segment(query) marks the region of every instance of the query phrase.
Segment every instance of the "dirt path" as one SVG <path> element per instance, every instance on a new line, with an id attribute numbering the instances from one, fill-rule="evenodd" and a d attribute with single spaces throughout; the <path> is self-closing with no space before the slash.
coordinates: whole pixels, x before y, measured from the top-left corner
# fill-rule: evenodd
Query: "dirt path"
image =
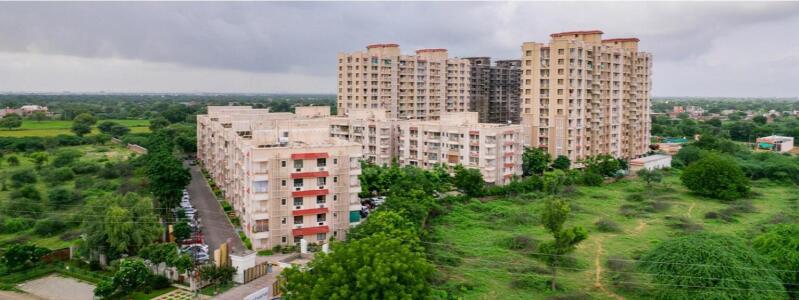
<path id="1" fill-rule="evenodd" d="M 638 234 L 642 232 L 645 228 L 646 227 L 646 223 L 644 221 L 640 220 L 638 220 L 638 222 L 637 226 L 633 229 L 632 234 Z"/>
<path id="2" fill-rule="evenodd" d="M 610 297 L 614 299 L 620 300 L 624 300 L 623 297 L 611 291 L 606 289 L 602 284 L 601 279 L 602 270 L 601 263 L 601 258 L 604 252 L 603 247 L 603 239 L 599 238 L 596 242 L 595 268 L 595 278 L 594 287 L 605 293 Z"/>
<path id="3" fill-rule="evenodd" d="M 691 217 L 692 210 L 694 209 L 696 203 L 694 202 L 692 202 L 686 214 L 686 217 Z"/>

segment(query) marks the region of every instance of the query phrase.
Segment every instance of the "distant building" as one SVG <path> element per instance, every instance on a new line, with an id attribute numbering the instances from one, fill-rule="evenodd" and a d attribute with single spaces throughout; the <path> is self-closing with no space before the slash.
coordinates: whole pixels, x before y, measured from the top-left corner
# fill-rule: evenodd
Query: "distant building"
<path id="1" fill-rule="evenodd" d="M 28 116 L 34 113 L 38 112 L 42 112 L 48 116 L 52 115 L 46 106 L 32 105 L 24 105 L 17 109 L 7 107 L 0 110 L 0 117 L 10 114 L 16 114 L 22 116 Z"/>
<path id="2" fill-rule="evenodd" d="M 520 120 L 521 74 L 521 60 L 499 60 L 492 66 L 490 57 L 466 57 L 470 62 L 470 110 L 479 112 L 479 123 L 511 123 L 518 124 Z"/>
<path id="3" fill-rule="evenodd" d="M 630 166 L 630 172 L 633 173 L 643 169 L 652 170 L 658 169 L 667 168 L 671 167 L 671 163 L 672 157 L 669 155 L 664 155 L 659 154 L 655 155 L 652 155 L 631 160 L 629 164 Z"/>
<path id="4" fill-rule="evenodd" d="M 783 153 L 789 152 L 793 149 L 794 141 L 794 137 L 779 136 L 774 135 L 770 136 L 757 138 L 756 143 L 757 148 L 761 150 L 765 150 Z"/>

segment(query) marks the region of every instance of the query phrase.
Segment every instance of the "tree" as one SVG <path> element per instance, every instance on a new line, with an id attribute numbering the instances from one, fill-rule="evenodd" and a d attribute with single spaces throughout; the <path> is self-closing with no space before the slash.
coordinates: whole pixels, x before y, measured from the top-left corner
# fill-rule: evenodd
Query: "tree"
<path id="1" fill-rule="evenodd" d="M 49 249 L 40 247 L 30 244 L 12 244 L 1 256 L 0 260 L 9 270 L 14 271 L 20 270 L 33 265 L 37 263 L 41 257 L 50 252 Z"/>
<path id="2" fill-rule="evenodd" d="M 183 188 L 190 182 L 191 176 L 188 170 L 183 165 L 171 152 L 161 151 L 156 151 L 147 153 L 146 174 L 149 180 L 149 186 L 150 190 L 159 202 L 161 208 L 172 208 L 178 205 Z"/>
<path id="3" fill-rule="evenodd" d="M 142 197 L 132 193 L 122 195 L 115 195 L 91 198 L 84 207 L 86 213 L 82 223 L 85 240 L 84 246 L 89 250 L 100 251 L 113 257 L 121 253 L 134 254 L 140 249 L 156 240 L 162 232 L 157 216 L 153 211 L 152 201 L 148 198 Z"/>
<path id="4" fill-rule="evenodd" d="M 125 293 L 129 293 L 146 284 L 147 280 L 150 275 L 150 271 L 141 259 L 122 259 L 119 266 L 119 270 L 114 275 L 112 281 L 114 286 L 118 288 Z"/>
<path id="5" fill-rule="evenodd" d="M 763 125 L 767 123 L 767 119 L 765 116 L 759 115 L 758 116 L 754 116 L 752 119 L 753 122 L 757 124 Z"/>
<path id="6" fill-rule="evenodd" d="M 150 122 L 149 129 L 153 132 L 155 132 L 170 125 L 170 123 L 167 119 L 162 116 L 159 116 L 155 118 L 150 120 Z"/>
<path id="7" fill-rule="evenodd" d="M 544 242 L 539 247 L 539 251 L 542 253 L 541 258 L 548 264 L 551 269 L 552 274 L 551 287 L 553 291 L 556 290 L 557 269 L 566 254 L 570 253 L 576 249 L 576 245 L 587 238 L 587 232 L 583 227 L 579 226 L 564 229 L 563 227 L 569 216 L 570 211 L 570 207 L 568 203 L 562 199 L 558 198 L 549 198 L 546 203 L 544 210 L 541 214 L 541 221 L 544 226 L 553 236 L 553 240 Z"/>
<path id="8" fill-rule="evenodd" d="M 0 121 L 0 127 L 5 128 L 9 130 L 20 127 L 22 124 L 22 119 L 19 115 L 15 114 L 8 114 L 3 117 Z"/>
<path id="9" fill-rule="evenodd" d="M 778 271 L 775 271 L 776 275 L 781 279 L 784 286 L 791 296 L 792 299 L 796 299 L 799 294 L 799 272 L 790 270 L 799 270 L 799 225 L 795 224 L 784 224 L 775 226 L 756 238 L 753 242 L 753 247 L 758 253 L 762 255 L 771 266 Z"/>
<path id="10" fill-rule="evenodd" d="M 307 268 L 295 267 L 284 270 L 281 274 L 284 284 L 280 287 L 288 299 L 422 299 L 428 296 L 430 292 L 429 284 L 435 269 L 426 259 L 422 248 L 416 244 L 382 233 L 378 233 L 364 238 L 350 241 L 346 243 L 333 243 L 331 253 L 318 253 L 313 261 L 309 263 Z"/>
<path id="11" fill-rule="evenodd" d="M 593 172 L 601 175 L 605 177 L 612 177 L 621 169 L 621 165 L 619 160 L 608 154 L 599 154 L 601 155 L 591 156 L 587 158 L 583 161 L 586 171 Z"/>
<path id="12" fill-rule="evenodd" d="M 83 155 L 80 151 L 73 149 L 59 149 L 56 153 L 51 163 L 54 167 L 64 167 L 70 165 Z"/>
<path id="13" fill-rule="evenodd" d="M 37 182 L 37 178 L 35 174 L 32 170 L 29 169 L 25 170 L 19 170 L 11 174 L 10 179 L 13 187 L 20 187 L 26 184 L 32 184 Z"/>
<path id="14" fill-rule="evenodd" d="M 217 293 L 219 289 L 219 286 L 228 283 L 232 278 L 236 271 L 236 269 L 230 266 L 222 266 L 218 267 L 212 264 L 208 264 L 200 267 L 199 271 L 201 279 L 203 280 L 212 282 L 215 286 L 215 293 Z"/>
<path id="15" fill-rule="evenodd" d="M 656 299 L 785 299 L 784 288 L 766 261 L 739 239 L 731 236 L 702 233 L 674 238 L 662 242 L 642 257 L 638 266 L 645 272 L 651 274 L 653 290 Z"/>
<path id="16" fill-rule="evenodd" d="M 92 115 L 88 113 L 82 113 L 73 119 L 73 124 L 71 130 L 78 136 L 82 136 L 86 134 L 91 132 L 92 126 L 96 123 L 96 119 Z"/>
<path id="17" fill-rule="evenodd" d="M 565 171 L 570 169 L 571 165 L 571 161 L 568 157 L 563 155 L 559 155 L 554 161 L 552 165 L 553 168 Z"/>
<path id="18" fill-rule="evenodd" d="M 716 154 L 711 153 L 706 155 L 701 159 L 685 168 L 681 176 L 682 183 L 689 189 L 698 194 L 709 197 L 725 200 L 732 200 L 745 196 L 749 191 L 749 181 L 739 166 L 730 158 Z"/>
<path id="19" fill-rule="evenodd" d="M 35 111 L 37 112 L 33 112 L 29 117 L 30 119 L 35 121 L 40 122 L 49 118 L 48 117 L 45 112 L 39 111 Z"/>
<path id="20" fill-rule="evenodd" d="M 182 241 L 190 237 L 191 235 L 191 228 L 184 219 L 176 223 L 173 228 L 173 234 L 177 242 L 178 241 Z"/>
<path id="21" fill-rule="evenodd" d="M 679 150 L 675 156 L 675 159 L 682 162 L 683 165 L 686 166 L 702 158 L 707 152 L 694 145 L 686 145 Z"/>
<path id="22" fill-rule="evenodd" d="M 177 246 L 175 243 L 153 243 L 155 244 L 150 244 L 142 248 L 139 252 L 139 256 L 144 259 L 149 260 L 152 264 L 156 266 L 156 269 L 159 274 L 163 274 L 161 271 L 160 266 L 161 264 L 168 265 L 175 261 L 179 254 Z"/>
<path id="23" fill-rule="evenodd" d="M 111 133 L 111 129 L 116 125 L 120 125 L 118 123 L 111 121 L 104 121 L 97 125 L 97 128 L 103 133 L 109 134 Z"/>
<path id="24" fill-rule="evenodd" d="M 461 165 L 455 167 L 454 185 L 460 190 L 469 196 L 474 197 L 480 196 L 482 194 L 485 182 L 479 169 L 466 168 Z"/>
<path id="25" fill-rule="evenodd" d="M 31 154 L 30 154 L 29 158 L 33 161 L 37 170 L 41 168 L 43 164 L 47 162 L 49 158 L 49 154 L 45 152 L 36 152 Z"/>
<path id="26" fill-rule="evenodd" d="M 396 237 L 402 237 L 409 240 L 417 236 L 416 225 L 409 221 L 400 214 L 395 211 L 382 209 L 374 212 L 360 225 L 351 229 L 347 236 L 348 240 L 362 239 L 377 234 L 381 233 Z"/>
<path id="27" fill-rule="evenodd" d="M 535 174 L 543 174 L 544 171 L 546 171 L 550 162 L 551 158 L 550 154 L 545 150 L 541 148 L 525 148 L 522 156 L 523 164 L 523 172 L 524 176 L 529 176 Z"/>
<path id="28" fill-rule="evenodd" d="M 650 170 L 645 168 L 640 170 L 636 173 L 640 178 L 646 182 L 647 186 L 651 186 L 652 183 L 660 183 L 663 177 L 662 171 L 655 169 Z"/>
<path id="29" fill-rule="evenodd" d="M 566 175 L 564 171 L 557 169 L 552 171 L 544 173 L 542 177 L 542 191 L 551 194 L 557 194 L 566 182 Z"/>

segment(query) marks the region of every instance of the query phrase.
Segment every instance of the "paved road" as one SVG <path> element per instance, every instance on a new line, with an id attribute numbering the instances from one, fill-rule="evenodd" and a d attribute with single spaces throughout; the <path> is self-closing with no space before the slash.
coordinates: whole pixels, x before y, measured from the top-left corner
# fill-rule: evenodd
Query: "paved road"
<path id="1" fill-rule="evenodd" d="M 75 279 L 54 275 L 48 275 L 48 276 L 29 281 L 19 285 L 18 288 L 26 292 L 41 298 L 51 300 L 89 300 L 93 299 L 93 290 L 95 286 Z"/>
<path id="2" fill-rule="evenodd" d="M 197 210 L 206 243 L 209 247 L 209 254 L 213 259 L 213 251 L 219 248 L 219 246 L 229 240 L 232 248 L 231 253 L 244 250 L 244 246 L 240 238 L 232 225 L 228 220 L 223 210 L 213 194 L 198 166 L 190 166 L 190 170 L 192 179 L 187 189 L 190 195 L 190 200 L 195 209 Z"/>

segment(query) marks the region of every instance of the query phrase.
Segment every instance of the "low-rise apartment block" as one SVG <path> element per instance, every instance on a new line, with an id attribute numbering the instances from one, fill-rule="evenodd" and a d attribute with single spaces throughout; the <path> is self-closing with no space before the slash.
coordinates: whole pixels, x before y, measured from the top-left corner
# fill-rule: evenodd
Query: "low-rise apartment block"
<path id="1" fill-rule="evenodd" d="M 330 129 L 331 137 L 343 139 L 358 143 L 362 145 L 365 160 L 371 163 L 382 166 L 389 165 L 396 154 L 396 119 L 389 118 L 385 109 L 358 109 L 349 111 L 348 116 L 339 116 L 330 118 Z"/>
<path id="2" fill-rule="evenodd" d="M 447 166 L 451 168 L 459 164 L 465 167 L 479 169 L 483 176 L 485 181 L 492 184 L 502 185 L 508 183 L 513 177 L 522 175 L 521 162 L 521 156 L 523 149 L 521 142 L 521 127 L 517 125 L 478 123 L 478 112 L 444 114 L 439 121 L 399 121 L 397 133 L 398 150 L 397 155 L 399 164 L 417 166 L 427 169 L 440 164 Z"/>
<path id="3" fill-rule="evenodd" d="M 367 46 L 367 50 L 349 53 L 339 53 L 338 58 L 338 77 L 337 110 L 339 115 L 347 115 L 351 110 L 366 109 L 385 109 L 390 118 L 429 120 L 437 120 L 443 112 L 467 112 L 469 103 L 469 61 L 465 59 L 450 58 L 446 49 L 421 49 L 416 51 L 415 55 L 402 55 L 398 44 L 376 44 Z"/>
<path id="4" fill-rule="evenodd" d="M 332 238 L 343 239 L 351 225 L 360 222 L 359 180 L 362 145 L 329 136 L 329 107 L 326 116 L 320 108 L 300 109 L 297 114 L 285 113 L 271 113 L 246 107 L 208 107 L 208 114 L 198 116 L 198 157 L 239 215 L 245 233 L 251 240 L 255 249 L 264 249 L 279 245 L 293 244 L 304 238 L 312 243 L 323 242 Z"/>
<path id="5" fill-rule="evenodd" d="M 552 34 L 548 44 L 529 42 L 522 44 L 522 123 L 525 133 L 525 144 L 534 147 L 546 148 L 553 156 L 565 155 L 575 162 L 595 154 L 610 154 L 616 157 L 629 158 L 639 157 L 648 151 L 651 122 L 649 115 L 651 99 L 651 75 L 652 59 L 649 53 L 638 51 L 638 38 L 602 39 L 602 30 L 566 32 Z"/>

